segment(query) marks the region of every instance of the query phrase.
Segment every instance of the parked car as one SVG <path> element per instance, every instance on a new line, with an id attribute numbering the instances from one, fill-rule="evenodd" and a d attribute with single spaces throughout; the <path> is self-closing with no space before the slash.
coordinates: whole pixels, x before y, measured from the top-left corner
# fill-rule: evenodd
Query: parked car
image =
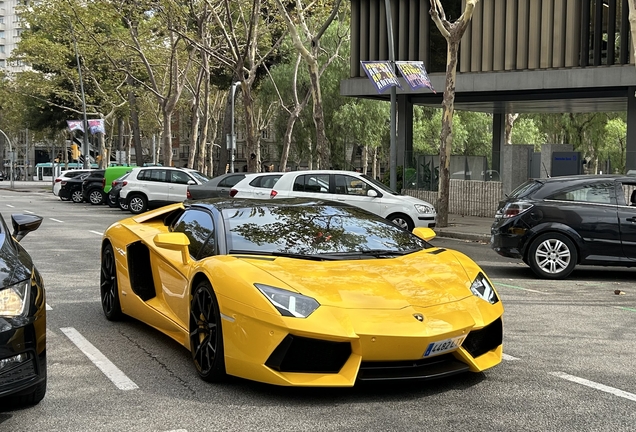
<path id="1" fill-rule="evenodd" d="M 55 196 L 59 196 L 59 192 L 62 185 L 61 183 L 71 178 L 74 178 L 82 174 L 88 173 L 92 170 L 77 169 L 79 170 L 67 170 L 62 172 L 59 176 L 55 178 L 53 185 L 53 193 Z M 68 198 L 59 197 L 63 200 L 68 200 Z"/>
<path id="2" fill-rule="evenodd" d="M 270 197 L 272 188 L 284 173 L 275 173 L 268 172 L 264 173 L 257 173 L 247 174 L 245 178 L 239 182 L 230 189 L 229 196 L 235 198 L 250 198 L 265 199 Z"/>
<path id="3" fill-rule="evenodd" d="M 103 313 L 109 321 L 119 320 L 126 314 L 159 330 L 191 351 L 194 367 L 203 381 L 222 381 L 226 374 L 276 385 L 335 387 L 353 386 L 356 382 L 398 381 L 440 378 L 470 371 L 477 373 L 498 365 L 502 361 L 503 305 L 492 283 L 476 263 L 461 253 L 427 243 L 436 234 L 429 228 L 417 228 L 411 233 L 376 215 L 340 202 L 314 199 L 250 200 L 229 198 L 173 204 L 150 212 L 144 217 L 131 217 L 115 223 L 105 231 L 101 248 L 100 294 Z"/>
<path id="4" fill-rule="evenodd" d="M 93 170 L 84 180 L 82 184 L 82 193 L 83 201 L 87 202 L 93 205 L 100 205 L 104 203 L 106 195 L 104 191 L 105 170 Z"/>
<path id="5" fill-rule="evenodd" d="M 109 193 L 111 188 L 113 185 L 113 181 L 121 177 L 125 174 L 130 172 L 135 166 L 117 166 L 110 166 L 105 168 L 103 189 L 105 194 Z"/>
<path id="6" fill-rule="evenodd" d="M 46 348 L 46 301 L 43 280 L 27 251 L 19 244 L 20 240 L 30 232 L 39 228 L 43 218 L 30 214 L 15 214 L 11 216 L 13 233 L 10 232 L 4 220 L 0 214 L 0 406 L 4 407 L 10 404 L 21 405 L 37 404 L 45 396 L 47 383 Z"/>
<path id="7" fill-rule="evenodd" d="M 358 172 L 327 170 L 312 170 L 308 171 L 297 171 L 285 173 L 276 183 L 270 194 L 271 198 L 303 197 L 307 198 L 326 199 L 344 202 L 364 209 L 387 219 L 409 231 L 416 227 L 434 227 L 436 223 L 436 212 L 433 205 L 420 199 L 405 195 L 401 195 L 369 176 Z"/>
<path id="8" fill-rule="evenodd" d="M 230 190 L 234 185 L 245 178 L 246 174 L 244 173 L 226 173 L 213 178 L 203 184 L 197 185 L 189 185 L 186 192 L 187 199 L 198 199 L 215 198 L 219 197 L 226 198 L 229 196 Z"/>
<path id="9" fill-rule="evenodd" d="M 107 200 L 106 198 L 107 203 L 111 208 L 118 207 L 122 210 L 128 210 L 127 204 L 120 199 L 120 191 L 123 186 L 124 180 L 129 176 L 129 172 L 117 179 L 116 179 L 111 182 L 111 187 L 108 193 Z"/>
<path id="10" fill-rule="evenodd" d="M 70 200 L 76 203 L 80 203 L 84 201 L 82 190 L 82 184 L 85 178 L 89 176 L 90 172 L 86 172 L 78 176 L 64 180 L 60 182 L 61 186 L 59 192 L 59 196 L 61 200 Z"/>
<path id="11" fill-rule="evenodd" d="M 632 176 L 600 175 L 581 175 L 530 180 L 510 193 L 505 200 L 501 201 L 491 229 L 491 248 L 502 256 L 521 259 L 541 278 L 554 279 L 567 278 L 578 264 L 610 266 L 636 266 L 636 178 Z"/>
<path id="12" fill-rule="evenodd" d="M 120 198 L 128 207 L 130 212 L 137 214 L 144 212 L 149 208 L 177 202 L 181 202 L 187 199 L 187 186 L 202 184 L 210 179 L 196 170 L 173 167 L 137 167 L 132 170 L 129 176 L 123 183 L 120 192 Z"/>

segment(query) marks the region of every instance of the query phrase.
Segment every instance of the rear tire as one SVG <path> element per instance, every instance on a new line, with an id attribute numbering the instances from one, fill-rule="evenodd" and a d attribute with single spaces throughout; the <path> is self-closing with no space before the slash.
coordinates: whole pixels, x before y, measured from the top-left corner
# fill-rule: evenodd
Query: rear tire
<path id="1" fill-rule="evenodd" d="M 146 211 L 148 206 L 147 199 L 144 195 L 138 194 L 134 194 L 127 199 L 127 205 L 131 213 L 138 214 L 142 213 Z"/>
<path id="2" fill-rule="evenodd" d="M 93 205 L 99 205 L 103 204 L 104 200 L 104 195 L 103 191 L 96 189 L 89 192 L 89 202 Z"/>
<path id="3" fill-rule="evenodd" d="M 578 257 L 576 246 L 570 238 L 563 234 L 551 232 L 538 236 L 531 244 L 527 253 L 526 260 L 535 274 L 541 278 L 548 279 L 563 279 L 570 275 L 577 263 Z"/>
<path id="4" fill-rule="evenodd" d="M 77 191 L 72 192 L 71 199 L 74 203 L 82 203 L 83 201 L 83 196 L 81 190 L 77 190 Z"/>

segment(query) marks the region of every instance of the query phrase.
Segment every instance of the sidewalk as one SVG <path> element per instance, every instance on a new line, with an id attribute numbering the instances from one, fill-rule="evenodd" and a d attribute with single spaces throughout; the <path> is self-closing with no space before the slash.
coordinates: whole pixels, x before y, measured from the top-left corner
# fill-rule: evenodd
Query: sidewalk
<path id="1" fill-rule="evenodd" d="M 493 222 L 494 218 L 487 218 L 450 214 L 448 218 L 448 227 L 442 228 L 433 228 L 438 237 L 454 238 L 472 241 L 486 242 L 490 242 L 490 228 Z M 52 184 L 48 182 L 30 181 L 14 181 L 14 188 L 11 189 L 11 182 L 5 179 L 4 181 L 0 181 L 0 190 L 12 190 L 19 192 L 32 193 L 52 193 Z"/>

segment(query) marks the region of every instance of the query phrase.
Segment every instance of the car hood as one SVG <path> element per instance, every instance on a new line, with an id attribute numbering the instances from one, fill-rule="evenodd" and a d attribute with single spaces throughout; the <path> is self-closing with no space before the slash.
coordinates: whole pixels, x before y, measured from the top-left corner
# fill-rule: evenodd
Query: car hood
<path id="1" fill-rule="evenodd" d="M 399 196 L 394 196 L 394 198 L 399 198 L 400 201 L 404 203 L 417 204 L 422 204 L 427 205 L 432 207 L 432 204 L 429 203 L 420 199 L 407 195 L 397 195 Z"/>
<path id="2" fill-rule="evenodd" d="M 0 233 L 0 289 L 5 288 L 19 282 L 30 278 L 32 265 L 32 261 L 28 254 L 19 244 L 16 244 L 15 250 L 11 242 L 6 236 L 6 234 Z"/>
<path id="3" fill-rule="evenodd" d="M 410 306 L 426 307 L 458 301 L 472 295 L 470 291 L 470 281 L 463 267 L 451 252 L 439 249 L 429 249 L 424 251 L 397 258 L 370 259 L 337 261 L 313 261 L 285 258 L 278 258 L 271 261 L 251 259 L 245 259 L 251 264 L 268 273 L 302 294 L 316 299 L 320 304 L 345 308 L 368 309 L 400 309 Z"/>

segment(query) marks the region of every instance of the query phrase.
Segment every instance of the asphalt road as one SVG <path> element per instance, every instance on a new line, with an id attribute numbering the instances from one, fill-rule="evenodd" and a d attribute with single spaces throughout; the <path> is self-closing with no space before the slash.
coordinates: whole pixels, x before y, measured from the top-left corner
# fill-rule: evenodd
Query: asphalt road
<path id="1" fill-rule="evenodd" d="M 578 268 L 567 281 L 537 281 L 526 265 L 497 256 L 486 244 L 438 238 L 432 243 L 464 252 L 478 262 L 495 283 L 504 304 L 504 362 L 483 374 L 465 374 L 445 380 L 411 384 L 363 386 L 350 389 L 294 389 L 273 387 L 234 378 L 222 385 L 207 384 L 198 378 L 186 349 L 134 319 L 112 324 L 103 317 L 99 297 L 99 250 L 101 235 L 109 224 L 130 214 L 115 209 L 63 202 L 49 193 L 30 194 L 0 190 L 0 211 L 9 225 L 11 213 L 32 212 L 45 218 L 41 228 L 22 240 L 44 278 L 50 309 L 47 316 L 48 388 L 45 399 L 37 406 L 13 411 L 0 405 L 0 431 L 248 431 L 409 431 L 413 430 L 524 431 L 634 431 L 636 423 L 636 376 L 632 362 L 636 355 L 636 269 Z M 82 351 L 93 349 L 104 356 L 106 374 Z"/>

